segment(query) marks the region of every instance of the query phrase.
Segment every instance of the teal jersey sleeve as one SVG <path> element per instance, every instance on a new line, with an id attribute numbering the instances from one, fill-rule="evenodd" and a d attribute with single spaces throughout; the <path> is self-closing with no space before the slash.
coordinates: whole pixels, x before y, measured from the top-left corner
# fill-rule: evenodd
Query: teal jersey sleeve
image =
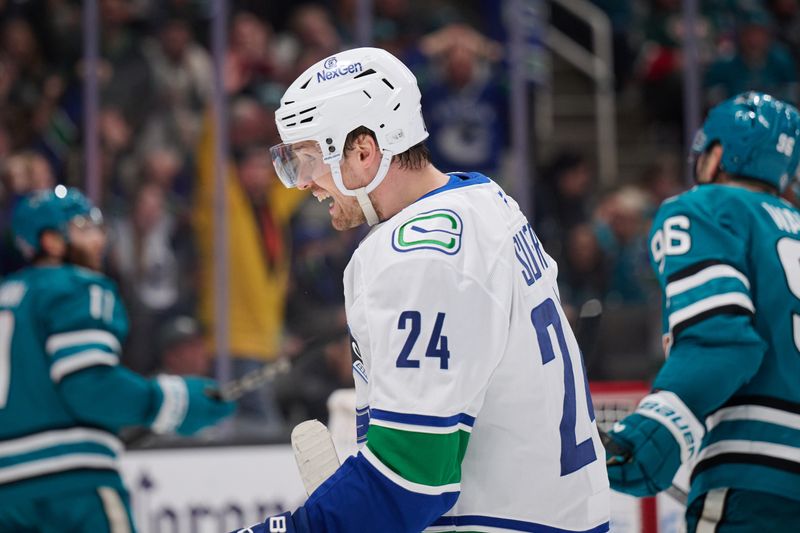
<path id="1" fill-rule="evenodd" d="M 122 366 L 108 366 L 98 365 L 70 375 L 61 382 L 59 388 L 63 398 L 76 419 L 84 423 L 101 427 L 115 433 L 124 427 L 139 426 L 149 427 L 155 418 L 164 395 L 153 380 L 146 379 Z"/>
<path id="2" fill-rule="evenodd" d="M 735 195 L 727 194 L 729 187 L 705 185 L 666 201 L 661 207 L 654 221 L 649 241 L 651 260 L 662 290 L 662 320 L 668 359 L 654 382 L 654 388 L 675 392 L 700 419 L 721 405 L 757 372 L 766 351 L 766 344 L 753 326 L 754 307 L 748 255 L 749 229 Z"/>
<path id="3" fill-rule="evenodd" d="M 41 301 L 39 312 L 45 331 L 45 350 L 50 362 L 50 376 L 75 418 L 83 422 L 116 431 L 125 426 L 150 424 L 159 403 L 159 393 L 154 383 L 119 365 L 119 355 L 128 330 L 127 315 L 114 283 L 103 276 L 74 267 L 65 267 L 60 274 L 66 279 L 53 279 L 53 287 Z"/>

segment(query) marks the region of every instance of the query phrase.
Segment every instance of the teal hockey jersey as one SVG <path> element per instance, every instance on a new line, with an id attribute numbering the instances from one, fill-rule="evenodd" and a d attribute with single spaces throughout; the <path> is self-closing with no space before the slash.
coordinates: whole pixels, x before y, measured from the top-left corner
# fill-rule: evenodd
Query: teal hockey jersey
<path id="1" fill-rule="evenodd" d="M 29 267 L 5 279 L 0 286 L 0 507 L 24 499 L 97 486 L 122 487 L 116 467 L 122 444 L 115 434 L 122 426 L 148 423 L 159 399 L 153 384 L 118 365 L 120 346 L 129 330 L 126 314 L 113 283 L 102 275 L 74 266 Z"/>
<path id="2" fill-rule="evenodd" d="M 662 315 L 668 358 L 654 383 L 654 389 L 674 391 L 704 424 L 706 432 L 699 452 L 692 460 L 690 501 L 712 489 L 722 487 L 761 491 L 800 500 L 800 212 L 776 196 L 727 185 L 703 185 L 664 202 L 655 218 L 650 235 L 651 260 L 663 291 Z"/>

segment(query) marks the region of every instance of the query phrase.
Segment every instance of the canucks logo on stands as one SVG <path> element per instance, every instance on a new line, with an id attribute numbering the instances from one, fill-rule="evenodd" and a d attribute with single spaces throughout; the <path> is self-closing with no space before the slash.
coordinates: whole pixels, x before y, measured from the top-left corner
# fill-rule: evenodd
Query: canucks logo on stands
<path id="1" fill-rule="evenodd" d="M 460 250 L 463 227 L 463 222 L 459 215 L 450 209 L 438 209 L 416 215 L 394 229 L 392 247 L 399 252 L 408 252 L 416 250 L 434 250 L 450 255 L 455 255 Z"/>

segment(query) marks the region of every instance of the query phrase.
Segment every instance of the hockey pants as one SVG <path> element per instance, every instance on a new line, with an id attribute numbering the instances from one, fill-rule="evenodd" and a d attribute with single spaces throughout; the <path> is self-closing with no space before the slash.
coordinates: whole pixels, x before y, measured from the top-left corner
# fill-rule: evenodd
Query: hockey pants
<path id="1" fill-rule="evenodd" d="M 0 533 L 135 533 L 128 494 L 110 487 L 99 487 L 92 490 L 64 494 L 54 497 L 26 502 L 6 507 L 0 501 Z"/>

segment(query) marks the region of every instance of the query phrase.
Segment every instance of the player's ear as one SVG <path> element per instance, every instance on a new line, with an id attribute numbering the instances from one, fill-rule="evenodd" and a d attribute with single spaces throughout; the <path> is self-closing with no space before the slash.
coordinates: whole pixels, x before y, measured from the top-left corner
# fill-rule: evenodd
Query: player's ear
<path id="1" fill-rule="evenodd" d="M 371 134 L 363 134 L 358 136 L 354 145 L 355 152 L 358 157 L 358 162 L 367 168 L 371 165 L 374 159 L 380 159 L 380 151 L 376 141 Z"/>
<path id="2" fill-rule="evenodd" d="M 697 163 L 697 179 L 698 183 L 710 183 L 714 181 L 720 171 L 720 166 L 723 153 L 723 148 L 720 143 L 716 143 L 708 150 L 699 157 Z"/>

